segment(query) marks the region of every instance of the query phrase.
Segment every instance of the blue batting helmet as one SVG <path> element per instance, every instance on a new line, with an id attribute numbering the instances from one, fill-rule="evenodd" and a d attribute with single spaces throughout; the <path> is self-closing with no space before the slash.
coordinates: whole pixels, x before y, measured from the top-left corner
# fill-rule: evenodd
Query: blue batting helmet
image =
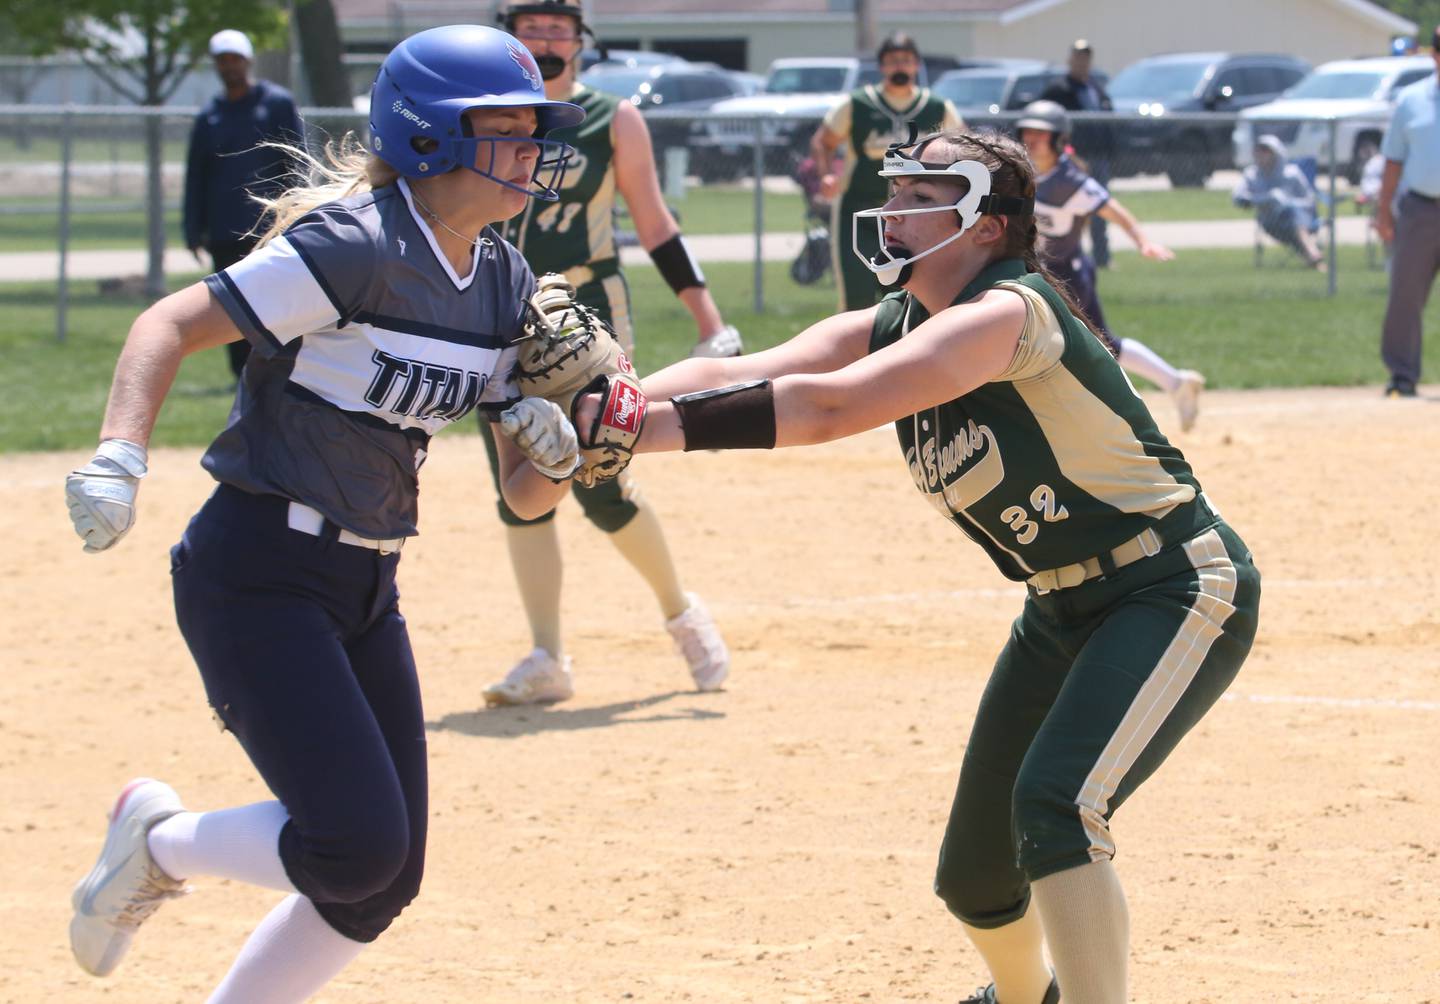
<path id="1" fill-rule="evenodd" d="M 444 173 L 457 167 L 469 167 L 505 186 L 506 182 L 474 167 L 476 146 L 482 142 L 493 143 L 518 140 L 539 142 L 542 151 L 536 174 L 544 166 L 563 168 L 568 146 L 544 139 L 550 131 L 579 124 L 586 114 L 577 104 L 547 99 L 540 72 L 529 50 L 508 33 L 485 25 L 453 25 L 424 30 L 400 42 L 383 61 L 371 91 L 370 128 L 372 150 L 405 177 L 416 178 Z M 472 137 L 464 113 L 474 108 L 527 108 L 534 108 L 538 125 L 533 137 Z"/>

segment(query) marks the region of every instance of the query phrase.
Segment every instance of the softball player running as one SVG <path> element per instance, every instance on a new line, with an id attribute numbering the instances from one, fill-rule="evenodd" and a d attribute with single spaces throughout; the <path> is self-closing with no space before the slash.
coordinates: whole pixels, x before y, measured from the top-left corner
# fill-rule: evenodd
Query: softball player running
<path id="1" fill-rule="evenodd" d="M 1035 248 L 1033 168 L 1019 144 L 994 135 L 946 133 L 892 149 L 882 168 L 894 191 L 885 207 L 858 213 L 856 224 L 880 229 L 882 251 L 866 263 L 886 285 L 904 287 L 876 306 L 823 320 L 777 348 L 744 358 L 680 362 L 645 381 L 651 402 L 640 451 L 757 448 L 822 443 L 892 422 L 916 488 L 942 515 L 987 552 L 1005 577 L 1027 585 L 1027 596 L 977 709 L 940 855 L 935 887 L 987 963 L 993 982 L 970 1002 L 1118 1004 L 1126 999 L 1127 905 L 1113 866 L 1112 813 L 1152 774 L 1231 682 L 1251 646 L 1257 624 L 1260 579 L 1245 545 L 1208 504 L 1186 459 L 1162 435 L 1110 352 L 1049 279 Z M 576 420 L 588 422 L 594 405 L 586 398 Z M 1055 965 L 1053 978 L 1041 950 L 1045 942 Z"/>
<path id="2" fill-rule="evenodd" d="M 1095 263 L 1082 247 L 1081 238 L 1091 215 L 1097 215 L 1123 228 L 1144 257 L 1159 261 L 1172 260 L 1172 251 L 1146 238 L 1134 216 L 1064 150 L 1070 131 L 1069 116 L 1059 103 L 1041 100 L 1028 104 L 1015 126 L 1036 170 L 1036 223 L 1043 240 L 1041 256 L 1052 276 L 1063 282 L 1123 368 L 1147 379 L 1169 392 L 1176 406 L 1182 431 L 1190 431 L 1198 415 L 1199 394 L 1204 385 L 1204 376 L 1193 370 L 1178 370 L 1136 338 L 1117 338 L 1109 331 L 1098 296 Z"/>
<path id="3" fill-rule="evenodd" d="M 614 226 L 616 195 L 624 196 L 639 237 L 661 274 L 693 316 L 700 336 L 694 355 L 738 355 L 742 347 L 739 332 L 725 324 L 660 192 L 647 128 L 639 110 L 625 100 L 585 87 L 575 80 L 585 31 L 579 0 L 523 0 L 501 9 L 502 21 L 536 56 L 549 98 L 573 102 L 586 110 L 585 124 L 557 135 L 577 150 L 556 202 L 533 204 L 506 225 L 504 232 L 538 273 L 561 272 L 576 289 L 578 299 L 611 327 L 629 357 L 635 354 L 627 286 L 621 272 Z M 603 532 L 652 589 L 666 624 L 699 690 L 718 690 L 729 673 L 729 652 L 709 611 L 697 596 L 684 590 L 657 515 L 628 472 L 589 489 L 576 483 L 572 489 L 587 519 Z M 573 695 L 572 660 L 564 651 L 560 603 L 563 566 L 553 510 L 533 520 L 521 517 L 501 498 L 498 503 L 514 572 L 532 634 L 533 650 L 482 693 L 488 706 L 562 701 Z M 497 471 L 490 424 L 482 421 L 481 429 L 490 453 L 492 475 Z"/>
<path id="4" fill-rule="evenodd" d="M 109 549 L 129 531 L 153 423 L 183 355 L 245 337 L 254 347 L 229 422 L 201 461 L 219 483 L 171 553 L 177 616 L 218 721 L 237 738 L 276 800 L 221 811 L 187 812 L 171 787 L 150 778 L 131 782 L 116 801 L 99 861 L 74 890 L 70 945 L 80 966 L 101 977 L 118 966 L 141 922 L 197 875 L 221 876 L 289 893 L 248 940 L 211 1002 L 299 1002 L 314 993 L 391 924 L 420 888 L 427 826 L 426 737 L 414 661 L 394 582 L 401 547 L 417 530 L 417 474 L 433 434 L 477 408 L 502 419 L 499 461 L 506 498 L 517 511 L 536 516 L 554 506 L 579 460 L 574 429 L 557 407 L 535 398 L 517 399 L 509 378 L 534 276 L 520 255 L 487 225 L 520 212 L 532 194 L 553 201 L 569 149 L 546 135 L 583 119 L 580 107 L 545 98 L 537 65 L 523 45 L 494 27 L 452 26 L 424 31 L 402 42 L 385 58 L 371 94 L 372 157 L 350 146 L 333 155 L 323 185 L 293 189 L 276 200 L 269 241 L 238 263 L 155 304 L 134 323 L 120 358 L 95 457 L 66 480 L 67 502 L 88 552 Z"/>

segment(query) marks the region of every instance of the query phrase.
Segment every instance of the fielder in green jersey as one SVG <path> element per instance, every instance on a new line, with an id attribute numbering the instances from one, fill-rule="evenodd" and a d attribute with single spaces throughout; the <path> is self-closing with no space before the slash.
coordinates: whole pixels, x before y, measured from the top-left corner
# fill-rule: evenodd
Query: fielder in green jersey
<path id="1" fill-rule="evenodd" d="M 638 109 L 629 102 L 582 86 L 576 78 L 585 25 L 579 0 L 514 0 L 500 10 L 502 24 L 534 54 L 546 95 L 562 94 L 585 109 L 588 119 L 579 126 L 556 131 L 574 149 L 556 201 L 509 221 L 502 235 L 519 249 L 536 274 L 561 272 L 576 289 L 576 297 L 610 326 L 633 359 L 634 336 L 628 292 L 621 270 L 614 226 L 617 196 L 625 199 L 639 241 L 694 319 L 699 339 L 692 355 L 729 356 L 742 351 L 740 333 L 725 324 L 661 194 L 648 130 Z M 576 483 L 572 491 L 588 519 L 607 536 L 652 589 L 664 620 L 699 690 L 720 689 L 729 672 L 729 653 L 704 602 L 683 588 L 657 516 L 628 472 L 588 489 Z M 514 572 L 531 631 L 534 648 L 481 694 L 488 706 L 562 701 L 573 695 L 571 660 L 564 650 L 560 606 L 562 561 L 553 510 L 537 519 L 521 519 L 497 496 Z M 495 445 L 489 423 L 480 423 L 494 477 L 497 473 Z"/>
<path id="2" fill-rule="evenodd" d="M 873 306 L 881 291 L 872 273 L 861 264 L 851 250 L 852 219 L 855 212 L 881 204 L 887 196 L 887 183 L 878 173 L 887 148 L 905 137 L 911 122 L 921 135 L 964 127 L 954 104 L 917 85 L 922 60 L 914 40 L 901 32 L 885 39 L 877 55 L 882 81 L 860 87 L 831 109 L 811 140 L 811 152 L 821 172 L 821 196 L 831 200 L 831 237 L 832 263 L 838 282 L 841 311 Z M 840 176 L 828 172 L 837 148 L 844 147 L 844 167 Z M 862 235 L 861 248 L 868 257 L 879 251 Z"/>
<path id="3" fill-rule="evenodd" d="M 1026 598 L 977 709 L 940 855 L 935 887 L 986 963 L 993 982 L 969 1000 L 974 1004 L 1124 1004 L 1127 990 L 1128 913 L 1112 859 L 1111 815 L 1157 768 L 1230 684 L 1250 649 L 1258 624 L 1259 576 L 1247 547 L 1210 504 L 1184 455 L 1164 438 L 1112 354 L 1048 277 L 1036 252 L 1033 168 L 1019 143 L 993 134 L 947 133 L 893 146 L 881 171 L 893 187 L 885 206 L 857 214 L 857 225 L 874 225 L 882 250 L 864 264 L 897 291 L 876 305 L 823 320 L 777 348 L 739 359 L 682 361 L 644 381 L 652 400 L 638 452 L 786 446 L 825 442 L 893 422 L 907 468 L 926 501 L 986 551 L 1004 577 L 1026 584 Z"/>

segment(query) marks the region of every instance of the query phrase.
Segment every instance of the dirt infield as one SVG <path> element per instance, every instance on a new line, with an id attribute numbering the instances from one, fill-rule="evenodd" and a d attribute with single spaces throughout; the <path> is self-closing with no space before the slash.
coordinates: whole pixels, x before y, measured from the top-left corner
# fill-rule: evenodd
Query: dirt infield
<path id="1" fill-rule="evenodd" d="M 318 999 L 330 1002 L 549 1004 L 564 1002 L 951 1002 L 983 981 L 978 960 L 930 887 L 936 850 L 978 694 L 1023 595 L 917 497 L 888 431 L 833 446 L 780 453 L 645 458 L 638 467 L 691 587 L 708 598 L 736 653 L 730 691 L 695 695 L 644 587 L 569 502 L 561 517 L 570 574 L 565 597 L 578 697 L 550 710 L 481 711 L 480 688 L 528 647 L 477 438 L 445 437 L 425 468 L 422 535 L 405 553 L 401 585 L 425 685 L 432 777 L 431 855 L 422 898 Z M 1265 577 L 1259 641 L 1231 693 L 1116 818 L 1117 865 L 1131 900 L 1135 1002 L 1440 1001 L 1440 548 L 1433 533 L 1440 471 L 1440 400 L 1395 403 L 1363 390 L 1210 394 L 1198 430 L 1180 440 L 1216 504 L 1250 543 Z M 68 956 L 69 890 L 98 852 L 108 802 L 128 777 L 147 773 L 169 780 L 196 810 L 268 798 L 233 740 L 215 730 L 171 611 L 166 550 L 210 487 L 193 451 L 158 451 L 143 490 L 140 526 L 116 553 L 84 556 L 67 525 L 60 479 L 80 456 L 0 457 L 0 504 L 11 532 L 1 581 L 0 830 L 12 869 L 3 885 L 0 1001 L 158 1002 L 202 1000 L 277 894 L 207 879 L 148 923 L 122 970 L 105 982 L 86 978 Z"/>

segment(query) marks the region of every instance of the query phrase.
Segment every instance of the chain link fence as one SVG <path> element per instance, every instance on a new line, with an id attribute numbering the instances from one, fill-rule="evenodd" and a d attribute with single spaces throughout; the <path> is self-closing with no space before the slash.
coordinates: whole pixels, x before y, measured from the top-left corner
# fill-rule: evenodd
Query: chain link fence
<path id="1" fill-rule="evenodd" d="M 1337 277 L 1335 244 L 1373 241 L 1366 214 L 1375 196 L 1362 182 L 1376 152 L 1385 123 L 1361 119 L 1260 120 L 1232 114 L 1167 113 L 1136 116 L 1073 114 L 1073 148 L 1095 176 L 1115 190 L 1152 234 L 1163 229 L 1179 246 L 1256 247 L 1257 262 L 1269 247 L 1274 261 L 1290 261 L 1257 221 L 1262 207 L 1236 208 L 1229 197 L 1262 135 L 1279 139 L 1316 190 L 1315 213 L 1307 218 L 1299 207 L 1293 215 L 1328 251 L 1328 291 L 1333 294 Z M 152 228 L 159 228 L 171 248 L 180 248 L 179 221 L 187 143 L 196 108 L 0 105 L 0 253 L 59 254 L 54 274 L 60 285 L 57 331 L 63 338 L 68 261 L 76 251 L 145 247 Z M 724 230 L 728 260 L 736 260 L 737 241 L 744 241 L 754 266 L 756 311 L 765 307 L 763 262 L 809 254 L 814 267 L 790 273 L 800 281 L 825 267 L 811 245 L 826 234 L 826 207 L 814 188 L 820 172 L 806 162 L 819 117 L 782 115 L 727 117 L 667 108 L 646 112 L 664 192 L 705 262 L 705 236 Z M 364 136 L 367 116 L 351 109 L 303 109 L 311 150 L 349 131 Z M 1019 112 L 967 114 L 967 125 L 1011 132 Z M 148 167 L 151 150 L 159 151 L 160 173 L 153 178 Z"/>

